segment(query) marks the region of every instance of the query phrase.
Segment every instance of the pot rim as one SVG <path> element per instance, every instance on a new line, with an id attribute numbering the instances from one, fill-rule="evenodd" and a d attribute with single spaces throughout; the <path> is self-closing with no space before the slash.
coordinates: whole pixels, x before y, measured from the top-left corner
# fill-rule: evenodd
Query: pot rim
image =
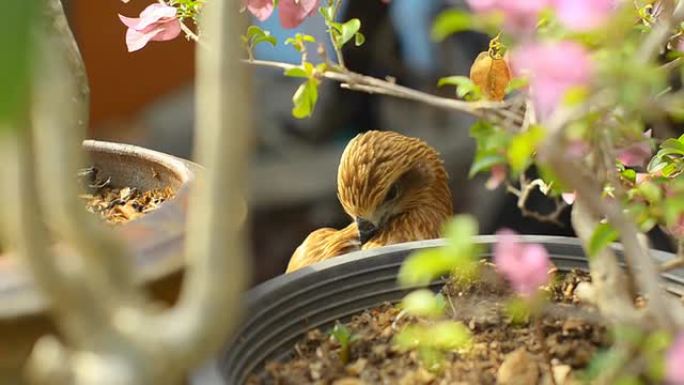
<path id="1" fill-rule="evenodd" d="M 184 237 L 185 213 L 190 188 L 200 167 L 192 162 L 160 152 L 129 144 L 94 140 L 83 140 L 82 147 L 86 153 L 97 152 L 136 158 L 155 163 L 168 170 L 181 182 L 176 192 L 174 198 L 161 204 L 159 208 L 139 218 L 114 228 L 123 241 L 138 234 L 144 234 L 148 242 L 137 243 L 131 242 L 127 245 L 134 258 L 136 282 L 150 282 L 180 271 L 185 263 L 182 251 L 182 245 Z M 17 260 L 6 256 L 0 262 L 0 320 L 34 315 L 44 312 L 49 306 L 34 283 L 28 271 L 22 269 Z M 167 226 L 169 217 L 182 218 L 180 226 Z"/>
<path id="2" fill-rule="evenodd" d="M 318 272 L 338 266 L 347 265 L 352 266 L 355 262 L 381 255 L 402 251 L 414 251 L 426 248 L 442 247 L 448 245 L 448 240 L 444 238 L 424 240 L 400 243 L 367 250 L 356 251 L 307 266 L 294 272 L 280 275 L 262 283 L 252 288 L 245 293 L 245 301 L 250 304 L 258 300 L 262 297 L 282 287 L 290 285 L 295 281 L 314 275 Z M 580 240 L 575 237 L 548 235 L 528 235 L 520 234 L 521 243 L 539 243 L 546 247 L 550 252 L 561 248 L 578 253 L 584 258 L 585 253 Z M 481 256 L 491 255 L 490 247 L 496 242 L 497 235 L 478 235 L 474 237 L 474 242 L 488 247 Z M 656 262 L 661 263 L 676 257 L 670 252 L 649 248 L 651 256 Z M 673 279 L 684 286 L 684 268 L 661 274 L 665 279 Z M 612 243 L 610 246 L 619 258 L 620 264 L 624 266 L 623 251 L 622 245 L 618 243 Z"/>

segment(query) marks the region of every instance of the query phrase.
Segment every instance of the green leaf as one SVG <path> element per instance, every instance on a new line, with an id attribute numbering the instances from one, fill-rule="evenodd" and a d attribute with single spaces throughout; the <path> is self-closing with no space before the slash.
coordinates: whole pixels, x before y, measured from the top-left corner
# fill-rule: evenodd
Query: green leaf
<path id="1" fill-rule="evenodd" d="M 464 253 L 468 253 L 472 251 L 473 241 L 473 237 L 478 234 L 478 223 L 476 219 L 469 215 L 457 215 L 450 221 L 446 223 L 443 233 L 445 237 L 449 240 L 449 248 L 458 252 Z"/>
<path id="2" fill-rule="evenodd" d="M 337 322 L 333 328 L 331 332 L 331 336 L 341 345 L 348 345 L 352 338 L 352 334 L 346 326 L 338 322 Z"/>
<path id="3" fill-rule="evenodd" d="M 471 178 L 481 172 L 490 170 L 493 166 L 506 163 L 506 158 L 502 155 L 497 153 L 485 152 L 478 152 L 469 171 L 469 177 Z"/>
<path id="4" fill-rule="evenodd" d="M 448 321 L 443 321 L 431 326 L 429 336 L 431 337 L 430 344 L 433 347 L 443 350 L 451 351 L 465 348 L 469 346 L 472 340 L 472 335 L 466 326 L 462 322 Z"/>
<path id="5" fill-rule="evenodd" d="M 266 31 L 265 31 L 261 28 L 258 26 L 254 25 L 250 25 L 247 30 L 246 37 L 249 41 L 255 37 L 263 36 L 267 35 Z"/>
<path id="6" fill-rule="evenodd" d="M 510 144 L 507 155 L 509 163 L 514 174 L 523 172 L 531 161 L 532 156 L 536 150 L 536 146 L 542 141 L 545 135 L 544 129 L 540 126 L 532 126 L 529 130 L 515 136 Z"/>
<path id="7" fill-rule="evenodd" d="M 340 36 L 338 42 L 339 45 L 342 46 L 352 39 L 360 29 L 361 25 L 360 19 L 354 18 L 341 25 L 340 32 Z"/>
<path id="8" fill-rule="evenodd" d="M 275 47 L 277 43 L 277 39 L 273 36 L 269 35 L 266 36 L 261 36 L 254 38 L 253 42 L 253 46 L 255 46 L 261 43 L 265 42 L 270 44 Z"/>
<path id="9" fill-rule="evenodd" d="M 440 297 L 436 296 L 433 292 L 427 289 L 420 289 L 412 292 L 404 297 L 402 303 L 402 308 L 407 312 L 412 315 L 426 317 L 438 317 L 443 315 L 445 303 L 443 299 L 440 301 Z"/>
<path id="10" fill-rule="evenodd" d="M 670 197 L 664 201 L 664 213 L 666 224 L 671 227 L 677 226 L 679 222 L 680 216 L 684 215 L 684 197 L 682 194 L 678 194 L 678 196 L 674 196 Z"/>
<path id="11" fill-rule="evenodd" d="M 324 20 L 328 23 L 332 21 L 334 17 L 335 9 L 332 5 L 327 7 L 320 7 L 319 11 L 322 16 L 323 16 Z"/>
<path id="12" fill-rule="evenodd" d="M 11 1 L 3 3 L 3 7 L 0 13 L 0 47 L 2 47 L 2 59 L 0 59 L 0 116 L 0 132 L 7 129 L 23 129 L 27 128 L 19 121 L 28 113 L 31 83 L 32 57 L 33 43 L 32 34 L 37 18 L 37 4 L 43 4 L 36 1 L 25 1 Z"/>
<path id="13" fill-rule="evenodd" d="M 396 335 L 394 342 L 400 349 L 406 350 L 418 348 L 438 349 L 444 351 L 449 351 L 467 348 L 471 345 L 472 339 L 472 335 L 468 329 L 463 323 L 454 321 L 441 321 L 427 326 L 419 325 L 409 325 Z"/>
<path id="14" fill-rule="evenodd" d="M 350 344 L 354 339 L 354 337 L 347 327 L 342 324 L 338 321 L 331 332 L 331 337 L 339 343 L 340 347 L 339 357 L 341 362 L 344 364 L 348 363 L 349 359 L 350 351 Z"/>
<path id="15" fill-rule="evenodd" d="M 524 77 L 513 77 L 509 82 L 505 90 L 505 93 L 508 94 L 519 89 L 526 87 L 528 84 L 528 79 Z"/>
<path id="16" fill-rule="evenodd" d="M 665 149 L 669 149 L 673 151 L 669 152 L 668 153 L 668 154 L 675 153 L 682 155 L 684 155 L 684 143 L 680 140 L 682 139 L 673 139 L 671 138 L 666 140 L 661 144 L 661 148 Z"/>
<path id="17" fill-rule="evenodd" d="M 306 70 L 302 67 L 298 66 L 299 67 L 294 67 L 287 69 L 284 71 L 284 75 L 290 77 L 309 78 L 309 75 Z"/>
<path id="18" fill-rule="evenodd" d="M 440 13 L 436 18 L 431 33 L 433 40 L 441 41 L 452 34 L 472 29 L 474 23 L 472 14 L 461 10 L 452 9 Z"/>
<path id="19" fill-rule="evenodd" d="M 311 78 L 298 88 L 293 97 L 293 102 L 294 106 L 292 110 L 292 114 L 295 118 L 302 119 L 311 116 L 314 110 L 318 97 L 318 80 Z"/>
<path id="20" fill-rule="evenodd" d="M 636 182 L 636 171 L 632 169 L 623 169 L 620 173 L 622 177 L 631 182 L 634 183 Z"/>
<path id="21" fill-rule="evenodd" d="M 469 78 L 464 76 L 451 76 L 447 77 L 439 78 L 438 85 L 440 87 L 447 85 L 457 86 L 457 97 L 463 98 L 468 95 L 472 95 L 473 98 L 477 98 L 481 97 L 481 91 L 479 87 Z"/>
<path id="22" fill-rule="evenodd" d="M 600 223 L 596 228 L 593 233 L 590 239 L 587 251 L 590 257 L 594 257 L 606 247 L 611 243 L 617 240 L 619 236 L 619 234 L 610 224 L 606 223 Z"/>
<path id="23" fill-rule="evenodd" d="M 361 33 L 360 32 L 355 34 L 355 44 L 356 46 L 360 46 L 364 44 L 365 42 L 365 36 Z"/>
<path id="24" fill-rule="evenodd" d="M 423 250 L 412 255 L 404 261 L 399 272 L 398 279 L 401 285 L 406 286 L 423 286 L 428 284 L 436 278 L 451 272 L 455 265 L 455 259 L 447 253 L 445 249 L 433 249 Z"/>
<path id="25" fill-rule="evenodd" d="M 662 197 L 662 192 L 660 188 L 655 184 L 651 182 L 645 182 L 640 184 L 637 188 L 642 195 L 647 200 L 652 203 L 656 203 L 660 201 Z"/>
<path id="26" fill-rule="evenodd" d="M 302 41 L 311 43 L 315 43 L 316 41 L 315 37 L 311 35 L 305 34 L 299 34 L 297 35 L 301 36 Z"/>

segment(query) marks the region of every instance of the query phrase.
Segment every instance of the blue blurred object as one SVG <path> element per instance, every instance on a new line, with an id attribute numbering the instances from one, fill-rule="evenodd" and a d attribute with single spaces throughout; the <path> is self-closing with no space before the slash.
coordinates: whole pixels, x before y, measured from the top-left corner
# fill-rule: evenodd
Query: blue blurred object
<path id="1" fill-rule="evenodd" d="M 409 69 L 419 75 L 428 75 L 436 70 L 438 63 L 436 45 L 430 39 L 431 24 L 434 16 L 444 2 L 443 0 L 392 0 L 389 6 L 390 18 L 402 47 L 402 59 Z M 298 32 L 312 35 L 319 41 L 326 41 L 328 52 L 333 51 L 328 39 L 323 19 L 320 15 L 316 15 L 306 20 L 302 25 L 295 29 L 284 29 L 279 22 L 278 10 L 276 10 L 270 18 L 263 22 L 253 21 L 262 28 L 271 32 L 278 40 L 277 46 L 273 47 L 267 44 L 261 44 L 256 47 L 254 52 L 257 59 L 278 61 L 290 63 L 298 63 L 301 59 L 299 53 L 291 47 L 283 44 L 286 39 L 293 36 Z M 309 54 L 310 61 L 315 62 L 321 60 L 316 54 Z M 369 1 L 381 1 L 379 0 L 365 0 Z M 344 9 L 339 13 L 344 14 Z"/>
<path id="2" fill-rule="evenodd" d="M 393 0 L 390 5 L 390 17 L 402 48 L 402 59 L 409 69 L 419 75 L 428 75 L 434 73 L 438 68 L 437 47 L 430 37 L 431 26 L 435 15 L 443 3 L 443 0 Z"/>

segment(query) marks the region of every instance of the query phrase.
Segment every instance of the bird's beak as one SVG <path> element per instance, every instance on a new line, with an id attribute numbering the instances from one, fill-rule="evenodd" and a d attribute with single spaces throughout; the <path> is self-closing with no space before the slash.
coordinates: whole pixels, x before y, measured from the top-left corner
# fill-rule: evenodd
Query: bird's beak
<path id="1" fill-rule="evenodd" d="M 378 232 L 378 228 L 371 222 L 363 218 L 356 217 L 356 221 L 359 233 L 359 240 L 362 246 L 368 241 Z"/>

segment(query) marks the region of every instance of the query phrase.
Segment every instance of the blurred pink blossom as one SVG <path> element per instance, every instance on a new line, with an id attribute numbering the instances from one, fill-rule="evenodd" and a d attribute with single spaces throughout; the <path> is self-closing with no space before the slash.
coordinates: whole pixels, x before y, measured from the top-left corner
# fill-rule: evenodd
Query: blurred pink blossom
<path id="1" fill-rule="evenodd" d="M 129 52 L 140 50 L 150 41 L 166 41 L 174 39 L 180 34 L 181 30 L 180 23 L 176 16 L 177 8 L 157 3 L 153 3 L 144 9 L 141 13 L 139 18 L 131 18 L 121 15 L 119 17 L 123 24 L 128 27 L 126 34 L 126 44 Z"/>
<path id="2" fill-rule="evenodd" d="M 494 247 L 494 261 L 498 270 L 510 283 L 514 290 L 523 296 L 528 297 L 534 294 L 540 286 L 548 283 L 549 279 L 548 273 L 551 267 L 550 257 L 545 248 L 539 244 L 522 244 L 518 235 L 514 232 L 508 229 L 504 229 L 497 232 L 497 242 Z"/>
<path id="3" fill-rule="evenodd" d="M 466 0 L 469 6 L 474 12 L 481 13 L 501 12 L 505 19 L 505 28 L 509 33 L 518 34 L 523 34 L 531 32 L 535 30 L 541 11 L 551 5 L 551 0 L 519 0 L 515 1 L 511 0 Z"/>
<path id="4" fill-rule="evenodd" d="M 637 185 L 645 182 L 651 179 L 651 175 L 647 173 L 636 173 L 635 181 Z"/>
<path id="5" fill-rule="evenodd" d="M 630 144 L 623 148 L 619 148 L 617 155 L 618 160 L 628 167 L 641 167 L 651 158 L 652 154 L 651 140 L 650 139 L 652 135 L 650 129 L 644 133 L 644 139 L 640 141 Z"/>
<path id="6" fill-rule="evenodd" d="M 574 203 L 576 199 L 576 193 L 572 192 L 574 193 L 563 193 L 561 194 L 562 200 L 566 203 L 570 205 L 574 204 Z"/>
<path id="7" fill-rule="evenodd" d="M 319 5 L 319 0 L 299 0 L 298 2 L 295 0 L 280 0 L 279 5 L 279 13 L 281 25 L 285 28 L 295 28 L 301 24 L 305 19 L 315 13 Z"/>
<path id="8" fill-rule="evenodd" d="M 684 385 L 684 332 L 680 332 L 675 339 L 666 354 L 665 361 L 666 373 L 665 380 L 668 385 Z"/>
<path id="9" fill-rule="evenodd" d="M 574 87 L 587 86 L 590 82 L 593 70 L 593 65 L 588 51 L 582 46 L 577 43 L 569 41 L 559 41 L 561 42 L 530 43 L 521 46 L 512 52 L 512 70 L 516 76 L 529 76 L 529 88 L 539 116 L 543 119 L 548 118 L 560 103 L 568 90 Z"/>
<path id="10" fill-rule="evenodd" d="M 243 3 L 249 11 L 251 13 L 260 21 L 264 21 L 270 17 L 274 10 L 274 4 L 273 0 L 243 0 Z"/>
<path id="11" fill-rule="evenodd" d="M 507 174 L 506 165 L 496 165 L 491 168 L 491 174 L 490 178 L 486 181 L 486 188 L 489 190 L 494 190 L 497 188 L 506 180 Z"/>
<path id="12" fill-rule="evenodd" d="M 566 28 L 576 31 L 583 31 L 595 29 L 601 26 L 610 18 L 617 7 L 617 0 L 554 0 L 554 8 L 558 19 Z"/>

